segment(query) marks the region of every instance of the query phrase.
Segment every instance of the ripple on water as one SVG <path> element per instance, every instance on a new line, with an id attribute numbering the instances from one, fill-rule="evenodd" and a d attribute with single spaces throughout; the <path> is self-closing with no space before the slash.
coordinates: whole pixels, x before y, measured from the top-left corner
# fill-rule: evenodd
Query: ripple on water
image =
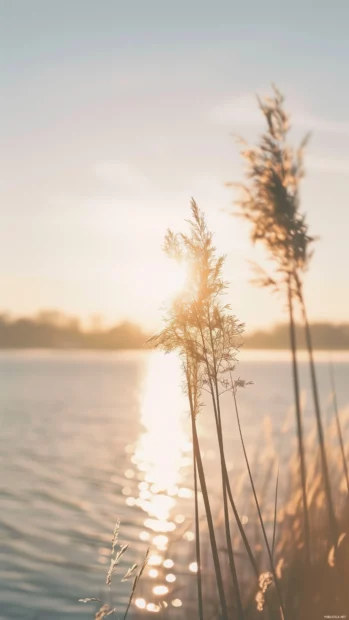
<path id="1" fill-rule="evenodd" d="M 77 603 L 79 597 L 108 596 L 104 585 L 113 528 L 117 517 L 121 518 L 120 541 L 132 544 L 122 560 L 119 576 L 125 573 L 129 565 L 141 561 L 147 547 L 151 546 L 151 558 L 135 600 L 138 609 L 156 613 L 156 605 L 167 604 L 180 618 L 181 606 L 186 605 L 185 589 L 177 589 L 190 578 L 195 580 L 194 528 L 192 520 L 192 474 L 190 432 L 186 402 L 181 393 L 180 369 L 171 358 L 147 353 L 129 352 L 113 354 L 67 353 L 2 353 L 0 384 L 0 486 L 1 500 L 0 523 L 0 612 L 6 620 L 72 619 L 91 617 L 94 608 Z M 289 369 L 286 362 L 249 359 L 244 366 L 246 378 L 254 381 L 256 386 L 246 393 L 242 407 L 248 441 L 252 441 L 261 430 L 253 421 L 253 412 L 256 402 L 277 424 L 276 428 L 283 429 L 291 399 Z M 205 407 L 198 421 L 211 488 L 216 488 L 218 468 L 209 409 Z M 338 399 L 344 406 L 347 402 L 346 381 L 349 363 L 343 359 L 336 367 Z M 114 600 L 119 612 L 126 608 L 130 584 L 117 581 Z M 319 383 L 328 393 L 327 359 L 319 364 Z M 283 442 L 281 453 L 286 459 L 290 443 L 288 428 L 273 440 Z M 226 436 L 234 454 L 237 445 L 234 430 L 229 427 Z"/>

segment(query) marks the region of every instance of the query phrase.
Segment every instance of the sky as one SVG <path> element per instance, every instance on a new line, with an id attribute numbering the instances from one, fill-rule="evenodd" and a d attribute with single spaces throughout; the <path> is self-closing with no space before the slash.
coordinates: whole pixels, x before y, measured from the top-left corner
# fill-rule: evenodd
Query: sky
<path id="1" fill-rule="evenodd" d="M 250 329 L 267 326 L 286 317 L 282 300 L 252 286 L 249 261 L 261 259 L 260 250 L 251 248 L 247 224 L 229 215 L 236 195 L 225 183 L 242 180 L 243 171 L 234 134 L 242 135 L 253 143 L 264 128 L 254 95 L 270 95 L 272 81 L 284 92 L 293 123 L 291 138 L 296 144 L 308 130 L 313 132 L 305 160 L 307 172 L 301 195 L 312 234 L 320 236 L 305 285 L 311 320 L 347 321 L 349 317 L 348 267 L 349 191 L 349 87 L 347 78 L 349 5 L 345 0 L 285 3 L 272 1 L 138 0 L 29 0 L 0 0 L 1 80 L 0 255 L 1 309 L 22 316 L 53 307 L 85 319 L 98 313 L 111 323 L 127 318 L 152 328 L 161 320 L 161 306 L 168 282 L 167 261 L 160 249 L 166 229 L 183 230 L 192 195 L 206 215 L 219 252 L 226 254 L 225 276 L 232 283 L 227 296 L 234 312 Z"/>

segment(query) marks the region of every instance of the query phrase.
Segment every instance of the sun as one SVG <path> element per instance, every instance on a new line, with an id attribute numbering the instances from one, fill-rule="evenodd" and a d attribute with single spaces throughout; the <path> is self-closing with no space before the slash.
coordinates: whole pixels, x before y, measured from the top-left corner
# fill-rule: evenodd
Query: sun
<path id="1" fill-rule="evenodd" d="M 134 294 L 134 313 L 139 317 L 142 322 L 150 322 L 154 316 L 158 317 L 159 310 L 163 310 L 170 307 L 173 301 L 187 293 L 189 278 L 189 270 L 185 262 L 180 263 L 170 259 L 161 252 L 157 255 L 147 256 L 134 269 L 134 277 L 132 281 L 132 290 Z"/>
<path id="2" fill-rule="evenodd" d="M 175 297 L 181 293 L 184 290 L 187 279 L 187 269 L 185 264 L 167 260 L 167 263 L 165 268 L 161 270 L 160 274 L 162 291 L 165 299 L 170 299 Z"/>

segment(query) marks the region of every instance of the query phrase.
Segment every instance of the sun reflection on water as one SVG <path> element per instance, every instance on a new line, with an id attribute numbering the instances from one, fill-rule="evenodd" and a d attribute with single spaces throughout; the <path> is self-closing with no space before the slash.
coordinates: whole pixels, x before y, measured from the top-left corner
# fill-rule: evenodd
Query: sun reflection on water
<path id="1" fill-rule="evenodd" d="M 185 504 L 187 504 L 187 512 L 191 515 L 191 504 L 192 492 L 188 485 L 187 479 L 191 480 L 192 456 L 192 446 L 188 430 L 189 425 L 186 400 L 181 389 L 181 371 L 178 359 L 172 356 L 165 356 L 154 353 L 149 356 L 148 365 L 141 395 L 140 412 L 140 420 L 143 430 L 135 446 L 127 446 L 126 450 L 130 455 L 132 465 L 125 472 L 127 483 L 123 491 L 127 505 L 138 507 L 145 513 L 144 528 L 139 535 L 140 539 L 147 542 L 151 549 L 146 574 L 156 584 L 147 591 L 147 599 L 152 592 L 154 597 L 152 602 L 143 597 L 136 600 L 137 608 L 155 612 L 160 611 L 159 600 L 162 605 L 169 604 L 174 606 L 182 604 L 179 599 L 171 600 L 170 586 L 175 583 L 177 578 L 174 572 L 175 563 L 172 558 L 171 541 L 185 525 Z M 188 544 L 192 539 L 191 534 L 185 537 L 182 532 L 179 537 Z"/>
<path id="2" fill-rule="evenodd" d="M 181 373 L 178 361 L 175 357 L 168 356 L 164 357 L 154 354 L 150 359 L 142 400 L 141 417 L 141 422 L 145 430 L 139 441 L 134 455 L 136 464 L 140 470 L 145 472 L 145 481 L 151 485 L 151 489 L 156 493 L 161 491 L 165 492 L 177 487 L 181 480 L 180 471 L 183 459 L 191 446 L 183 426 L 183 413 L 186 408 L 186 403 L 180 389 L 181 381 Z"/>
<path id="3" fill-rule="evenodd" d="M 176 496 L 182 497 L 186 490 L 181 486 L 182 478 L 181 469 L 190 463 L 190 456 L 191 446 L 183 424 L 183 415 L 186 405 L 183 395 L 180 388 L 181 378 L 180 367 L 177 358 L 169 356 L 165 357 L 155 354 L 150 356 L 148 369 L 141 401 L 141 421 L 144 431 L 140 437 L 134 451 L 132 461 L 145 478 L 138 484 L 139 494 L 137 504 L 149 515 L 145 522 L 147 528 L 159 534 L 172 531 L 176 528 L 176 524 L 170 520 L 170 514 L 176 504 Z M 166 547 L 167 537 L 158 535 L 153 538 L 154 545 L 159 548 Z"/>

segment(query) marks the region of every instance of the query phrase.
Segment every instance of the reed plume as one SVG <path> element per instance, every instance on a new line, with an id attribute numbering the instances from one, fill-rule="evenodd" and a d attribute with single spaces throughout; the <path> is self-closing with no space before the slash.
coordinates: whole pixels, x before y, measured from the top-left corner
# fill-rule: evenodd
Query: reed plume
<path id="1" fill-rule="evenodd" d="M 243 195 L 237 202 L 240 214 L 252 223 L 251 234 L 253 242 L 261 241 L 276 265 L 275 277 L 264 277 L 261 283 L 285 290 L 289 314 L 291 355 L 295 403 L 304 519 L 304 536 L 306 560 L 310 565 L 310 536 L 306 480 L 306 467 L 304 449 L 303 428 L 300 401 L 296 335 L 294 316 L 295 303 L 299 300 L 304 323 L 310 370 L 314 405 L 323 476 L 328 509 L 329 523 L 333 545 L 337 545 L 338 533 L 332 499 L 315 367 L 310 329 L 303 292 L 303 275 L 309 264 L 314 237 L 310 236 L 305 216 L 300 210 L 300 183 L 304 175 L 303 154 L 308 138 L 307 135 L 296 151 L 287 142 L 288 132 L 290 128 L 289 117 L 284 108 L 284 98 L 274 86 L 274 96 L 263 101 L 259 100 L 259 105 L 267 124 L 267 129 L 255 147 L 243 146 L 242 155 L 247 163 L 246 173 L 247 181 L 246 185 L 240 185 Z"/>
<path id="2" fill-rule="evenodd" d="M 295 405 L 304 520 L 304 536 L 306 560 L 310 564 L 310 537 L 306 481 L 306 470 L 297 358 L 297 348 L 294 317 L 295 275 L 306 267 L 310 254 L 310 247 L 313 240 L 309 235 L 305 218 L 299 213 L 299 184 L 304 174 L 303 165 L 303 151 L 307 138 L 302 143 L 296 153 L 286 142 L 289 128 L 289 119 L 283 108 L 283 97 L 276 88 L 273 97 L 263 101 L 259 100 L 259 105 L 267 124 L 267 130 L 261 137 L 257 146 L 249 147 L 244 143 L 241 155 L 245 159 L 247 183 L 239 186 L 242 191 L 242 196 L 237 202 L 240 214 L 251 223 L 251 236 L 253 243 L 262 242 L 276 265 L 275 276 L 262 277 L 259 282 L 264 286 L 272 286 L 278 289 L 282 288 L 286 294 L 289 317 L 290 335 L 290 345 L 292 356 L 292 369 Z"/>

